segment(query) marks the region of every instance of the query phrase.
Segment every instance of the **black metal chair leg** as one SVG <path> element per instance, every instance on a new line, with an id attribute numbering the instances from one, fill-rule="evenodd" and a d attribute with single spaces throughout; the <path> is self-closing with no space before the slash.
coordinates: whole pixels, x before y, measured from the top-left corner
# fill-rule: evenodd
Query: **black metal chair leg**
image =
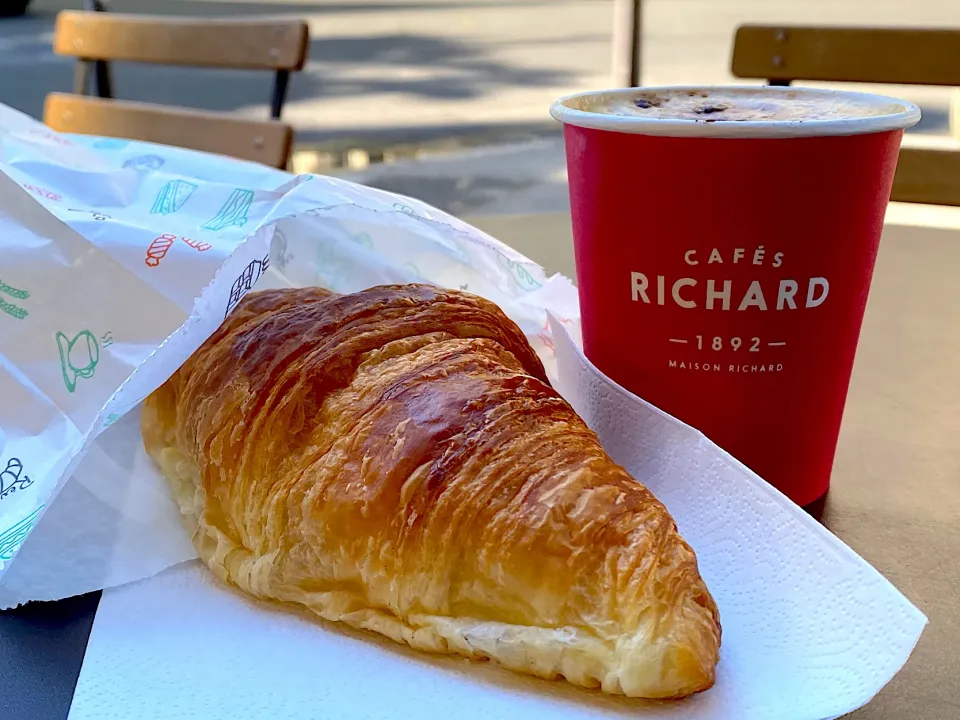
<path id="1" fill-rule="evenodd" d="M 96 60 L 94 64 L 94 76 L 95 94 L 102 98 L 112 99 L 113 95 L 111 73 L 107 61 Z M 88 89 L 89 68 L 85 71 L 78 70 L 75 83 L 76 91 L 80 94 L 86 94 Z M 106 12 L 106 8 L 100 0 L 82 0 L 82 9 L 89 12 Z M 82 90 L 80 88 L 80 72 L 87 73 Z M 90 65 L 81 60 L 80 65 Z"/>
<path id="2" fill-rule="evenodd" d="M 271 104 L 271 117 L 279 120 L 285 99 L 290 77 L 290 71 L 286 70 L 278 70 L 276 74 Z"/>
<path id="3" fill-rule="evenodd" d="M 102 98 L 112 99 L 113 95 L 111 73 L 109 65 L 106 61 L 95 61 L 95 80 L 97 95 Z"/>

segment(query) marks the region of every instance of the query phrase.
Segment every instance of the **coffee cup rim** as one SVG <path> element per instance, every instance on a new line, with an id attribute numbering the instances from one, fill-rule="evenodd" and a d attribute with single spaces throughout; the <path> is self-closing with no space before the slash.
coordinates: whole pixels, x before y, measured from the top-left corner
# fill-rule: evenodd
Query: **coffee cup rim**
<path id="1" fill-rule="evenodd" d="M 564 96 L 553 103 L 550 109 L 551 116 L 565 125 L 623 133 L 675 137 L 770 138 L 836 136 L 870 134 L 905 129 L 914 125 L 920 120 L 921 110 L 914 103 L 887 96 L 862 92 L 792 86 L 724 85 L 671 85 L 611 89 L 581 92 Z M 641 92 L 670 92 L 675 91 L 732 92 L 741 91 L 778 94 L 799 93 L 839 99 L 846 98 L 864 103 L 899 107 L 898 111 L 878 115 L 822 120 L 783 120 L 711 121 L 688 119 L 672 119 L 606 114 L 575 109 L 568 105 L 571 101 L 599 95 Z"/>

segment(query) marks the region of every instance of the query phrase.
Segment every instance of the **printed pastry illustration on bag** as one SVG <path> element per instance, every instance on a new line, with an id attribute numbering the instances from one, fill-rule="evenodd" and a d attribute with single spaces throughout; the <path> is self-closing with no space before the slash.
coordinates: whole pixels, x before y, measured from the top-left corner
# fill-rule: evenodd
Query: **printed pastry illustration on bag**
<path id="1" fill-rule="evenodd" d="M 210 230 L 220 230 L 231 226 L 242 227 L 248 220 L 247 214 L 252 203 L 254 195 L 253 191 L 241 189 L 235 189 L 216 216 L 202 225 L 202 228 Z"/>
<path id="2" fill-rule="evenodd" d="M 150 214 L 160 214 L 167 215 L 177 212 L 189 199 L 198 186 L 197 184 L 181 180 L 173 180 L 166 182 L 157 195 Z"/>
<path id="3" fill-rule="evenodd" d="M 37 521 L 43 506 L 41 506 L 33 511 L 28 515 L 4 531 L 0 533 L 0 567 L 2 567 L 5 561 L 10 560 L 22 544 Z"/>
<path id="4" fill-rule="evenodd" d="M 124 168 L 131 168 L 137 170 L 144 170 L 146 171 L 158 169 L 165 164 L 165 159 L 156 155 L 146 155 L 131 158 L 125 161 L 122 166 Z"/>
<path id="5" fill-rule="evenodd" d="M 58 331 L 55 336 L 59 350 L 63 379 L 68 392 L 73 393 L 76 388 L 78 378 L 91 378 L 99 361 L 99 345 L 95 336 L 88 330 L 83 330 L 71 339 L 62 332 Z"/>
<path id="6" fill-rule="evenodd" d="M 6 314 L 19 320 L 22 320 L 27 317 L 28 311 L 13 302 L 9 302 L 0 296 L 0 310 Z M 18 289 L 0 281 L 0 294 L 4 295 L 16 300 L 24 300 L 29 298 L 30 294 L 26 290 Z"/>
<path id="7" fill-rule="evenodd" d="M 23 464 L 19 458 L 14 457 L 9 459 L 4 470 L 0 474 L 0 499 L 4 498 L 18 490 L 23 490 L 34 483 L 24 472 Z"/>

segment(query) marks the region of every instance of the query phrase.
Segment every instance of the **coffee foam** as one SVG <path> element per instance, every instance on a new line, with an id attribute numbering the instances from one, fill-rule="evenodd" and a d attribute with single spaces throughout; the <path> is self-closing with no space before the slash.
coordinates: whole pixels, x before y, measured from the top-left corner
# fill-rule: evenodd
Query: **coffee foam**
<path id="1" fill-rule="evenodd" d="M 745 122 L 788 122 L 848 120 L 889 115 L 903 112 L 903 103 L 878 103 L 876 97 L 845 93 L 829 93 L 796 89 L 747 88 L 729 89 L 718 88 L 676 89 L 634 89 L 585 95 L 571 99 L 567 104 L 569 108 L 585 112 L 617 116 L 669 120 L 684 120 L 707 123 Z"/>

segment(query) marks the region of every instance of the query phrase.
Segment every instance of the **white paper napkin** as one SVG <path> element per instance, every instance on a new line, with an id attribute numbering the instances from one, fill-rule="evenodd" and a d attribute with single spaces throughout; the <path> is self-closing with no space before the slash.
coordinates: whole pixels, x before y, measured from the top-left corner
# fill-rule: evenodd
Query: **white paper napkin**
<path id="1" fill-rule="evenodd" d="M 70 720 L 275 718 L 359 720 L 363 718 L 484 719 L 519 717 L 541 720 L 614 717 L 699 720 L 815 720 L 838 717 L 866 703 L 904 665 L 927 620 L 878 573 L 795 505 L 697 432 L 629 394 L 593 368 L 558 323 L 555 334 L 561 390 L 599 435 L 610 454 L 665 502 L 698 555 L 701 572 L 720 608 L 724 636 L 715 688 L 680 703 L 656 703 L 605 697 L 565 685 L 519 677 L 496 668 L 451 658 L 431 658 L 379 639 L 250 599 L 218 582 L 199 562 L 178 566 L 152 579 L 105 592 L 96 618 Z"/>

